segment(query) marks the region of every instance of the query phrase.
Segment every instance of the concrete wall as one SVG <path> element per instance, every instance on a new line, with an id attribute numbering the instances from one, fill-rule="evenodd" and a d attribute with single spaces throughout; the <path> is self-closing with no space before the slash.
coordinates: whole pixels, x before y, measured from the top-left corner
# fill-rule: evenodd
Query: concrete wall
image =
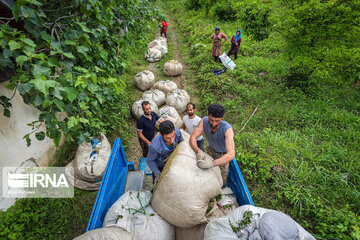
<path id="1" fill-rule="evenodd" d="M 47 166 L 55 161 L 56 148 L 52 140 L 46 137 L 43 141 L 38 141 L 33 134 L 31 137 L 32 141 L 30 147 L 27 147 L 26 140 L 22 137 L 33 130 L 27 124 L 38 119 L 40 111 L 33 107 L 24 103 L 20 94 L 16 92 L 15 96 L 11 101 L 12 105 L 10 118 L 3 116 L 3 109 L 0 105 L 0 186 L 0 209 L 2 208 L 1 204 L 2 200 L 2 171 L 3 167 L 18 167 L 25 161 L 30 158 L 34 158 L 36 163 L 40 166 Z M 0 83 L 0 96 L 3 95 L 10 98 L 13 94 L 15 92 L 4 87 L 8 82 L 7 81 Z M 45 127 L 41 127 L 40 130 L 45 130 Z"/>

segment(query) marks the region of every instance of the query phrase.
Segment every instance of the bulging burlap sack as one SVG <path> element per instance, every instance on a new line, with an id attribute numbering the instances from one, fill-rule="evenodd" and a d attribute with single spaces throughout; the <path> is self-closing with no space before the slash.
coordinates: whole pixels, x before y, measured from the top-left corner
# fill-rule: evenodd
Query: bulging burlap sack
<path id="1" fill-rule="evenodd" d="M 157 44 L 159 45 L 153 47 L 153 49 L 156 49 L 160 51 L 162 55 L 162 56 L 166 54 L 167 54 L 168 50 L 168 49 L 165 45 L 161 44 Z"/>
<path id="2" fill-rule="evenodd" d="M 155 85 L 154 83 L 153 88 L 158 89 L 162 91 L 166 94 L 175 90 L 178 88 L 176 83 L 172 81 L 168 80 L 164 80 L 166 81 L 159 81 L 155 82 Z"/>
<path id="3" fill-rule="evenodd" d="M 177 147 L 168 159 L 164 168 L 161 173 L 160 178 L 152 198 L 151 205 L 156 212 L 163 218 L 170 223 L 178 227 L 185 228 L 189 228 L 207 222 L 206 213 L 210 199 L 220 194 L 223 183 L 219 167 L 215 167 L 208 169 L 202 169 L 197 166 L 196 161 L 196 155 L 189 143 L 190 135 L 181 130 L 184 140 Z"/>
<path id="4" fill-rule="evenodd" d="M 151 88 L 152 85 L 154 84 L 155 80 L 154 74 L 150 71 L 149 70 L 145 70 L 135 75 L 134 80 L 135 84 L 140 90 L 144 91 Z"/>
<path id="5" fill-rule="evenodd" d="M 177 76 L 181 74 L 182 74 L 183 68 L 181 63 L 175 60 L 169 60 L 171 61 L 167 61 L 164 65 L 164 74 L 167 76 Z"/>
<path id="6" fill-rule="evenodd" d="M 166 98 L 166 97 L 165 93 L 158 89 L 153 89 L 144 92 L 142 98 L 146 100 L 150 100 L 154 102 L 155 102 L 158 107 L 164 104 L 165 104 Z"/>
<path id="7" fill-rule="evenodd" d="M 121 196 L 111 207 L 106 214 L 103 222 L 103 226 L 117 224 L 115 225 L 135 234 L 139 240 L 175 240 L 175 234 L 174 227 L 159 216 L 150 206 L 151 193 L 148 191 L 128 191 Z"/>
<path id="8" fill-rule="evenodd" d="M 148 48 L 150 49 L 151 48 L 156 48 L 160 45 L 162 45 L 166 47 L 167 47 L 167 43 L 165 39 L 165 42 L 163 38 L 158 38 L 154 40 L 148 44 Z"/>
<path id="9" fill-rule="evenodd" d="M 166 46 L 167 46 L 167 38 L 163 37 L 159 36 L 161 37 L 157 37 L 155 40 L 162 42 L 160 43 L 162 44 Z"/>
<path id="10" fill-rule="evenodd" d="M 177 89 L 167 94 L 166 99 L 166 104 L 173 107 L 177 110 L 179 114 L 181 114 L 186 110 L 186 106 L 190 101 L 190 97 L 186 91 L 182 89 Z"/>
<path id="11" fill-rule="evenodd" d="M 281 212 L 269 209 L 267 209 L 250 205 L 244 205 L 239 207 L 232 211 L 229 215 L 219 218 L 210 221 L 206 227 L 204 235 L 204 240 L 214 240 L 223 239 L 227 240 L 250 239 L 273 239 L 278 240 L 282 239 L 311 240 L 315 240 L 315 238 L 297 223 L 288 216 Z M 266 234 L 269 238 L 264 237 L 261 226 L 263 216 L 269 213 L 280 215 L 285 215 L 286 222 L 269 221 L 264 224 L 265 232 L 272 232 L 269 226 L 273 226 L 272 234 L 278 233 L 279 228 L 286 231 L 286 230 L 293 229 L 293 226 L 295 226 L 295 230 L 290 233 L 287 233 L 288 237 L 279 237 L 281 238 L 272 237 L 267 233 Z M 229 222 L 230 221 L 232 225 L 237 226 L 237 223 L 244 219 L 244 215 L 247 211 L 252 213 L 251 222 L 242 229 L 237 233 L 234 232 Z M 294 231 L 296 234 L 295 238 L 289 238 L 290 235 L 294 237 Z"/>
<path id="12" fill-rule="evenodd" d="M 162 55 L 160 50 L 153 48 L 149 48 L 145 54 L 145 57 L 147 61 L 152 62 L 157 62 L 161 60 L 161 57 Z"/>
<path id="13" fill-rule="evenodd" d="M 185 228 L 175 227 L 175 232 L 176 240 L 203 240 L 204 236 L 204 233 L 207 223 L 205 223 L 193 227 L 191 228 Z"/>
<path id="14" fill-rule="evenodd" d="M 140 99 L 133 103 L 132 108 L 132 113 L 134 117 L 136 120 L 140 118 L 144 113 L 141 105 L 143 101 L 145 101 L 144 99 Z M 153 101 L 149 100 L 145 100 L 148 101 L 150 101 L 149 102 L 151 106 L 151 110 L 156 113 L 158 114 L 159 112 L 157 105 Z"/>
<path id="15" fill-rule="evenodd" d="M 125 240 L 138 240 L 138 239 L 134 234 L 127 231 L 117 226 L 111 225 L 113 226 L 109 226 L 101 228 L 95 229 L 91 231 L 85 233 L 80 236 L 77 237 L 73 240 L 120 240 L 118 239 Z"/>
<path id="16" fill-rule="evenodd" d="M 183 123 L 182 119 L 181 118 L 177 111 L 174 107 L 168 106 L 165 105 L 165 106 L 160 109 L 159 111 L 159 115 L 164 121 L 166 120 L 170 120 L 175 126 L 175 127 L 180 129 L 182 127 Z M 157 122 L 155 126 L 156 126 L 157 130 L 159 127 L 159 123 Z"/>

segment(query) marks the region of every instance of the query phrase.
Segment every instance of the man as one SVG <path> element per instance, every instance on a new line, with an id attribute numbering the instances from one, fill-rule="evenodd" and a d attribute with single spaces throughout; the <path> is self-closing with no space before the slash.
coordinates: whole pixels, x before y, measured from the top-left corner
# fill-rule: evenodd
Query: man
<path id="1" fill-rule="evenodd" d="M 149 150 L 147 157 L 147 163 L 149 167 L 152 171 L 154 179 L 154 184 L 155 186 L 160 176 L 162 170 L 167 160 L 170 155 L 174 150 L 178 144 L 184 140 L 181 133 L 179 129 L 175 128 L 173 123 L 168 120 L 164 120 L 166 121 L 161 122 L 159 126 L 159 130 L 160 134 L 156 136 L 153 140 L 150 145 Z"/>
<path id="2" fill-rule="evenodd" d="M 221 173 L 223 180 L 223 187 L 226 183 L 229 170 L 229 163 L 235 156 L 234 135 L 232 127 L 230 124 L 223 120 L 225 113 L 225 109 L 221 104 L 213 103 L 208 108 L 208 116 L 204 117 L 200 122 L 198 127 L 194 131 L 190 138 L 190 144 L 192 148 L 196 153 L 197 163 L 198 167 L 205 169 L 210 168 L 216 166 L 220 166 Z M 207 149 L 208 154 L 214 159 L 213 161 L 207 157 L 205 153 L 199 149 L 195 140 L 204 133 L 209 143 L 209 147 Z"/>
<path id="3" fill-rule="evenodd" d="M 149 102 L 147 101 L 142 101 L 142 106 L 144 114 L 137 120 L 137 133 L 139 138 L 139 142 L 143 152 L 143 157 L 147 156 L 150 143 L 153 138 L 155 134 L 155 125 L 156 121 L 162 122 L 163 121 L 156 113 L 151 111 L 151 106 Z"/>
<path id="4" fill-rule="evenodd" d="M 186 107 L 186 111 L 188 115 L 185 115 L 183 118 L 183 124 L 182 128 L 187 131 L 190 135 L 192 134 L 194 130 L 198 125 L 201 120 L 201 118 L 195 114 L 196 109 L 195 108 L 195 104 L 193 103 L 188 103 Z M 200 148 L 203 152 L 204 150 L 204 139 L 202 135 L 196 139 L 198 148 Z"/>

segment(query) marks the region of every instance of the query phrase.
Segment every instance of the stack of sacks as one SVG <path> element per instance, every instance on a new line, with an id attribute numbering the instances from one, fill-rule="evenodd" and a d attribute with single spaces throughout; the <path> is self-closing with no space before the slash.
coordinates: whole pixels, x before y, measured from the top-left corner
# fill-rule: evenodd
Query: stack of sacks
<path id="1" fill-rule="evenodd" d="M 148 191 L 128 191 L 121 196 L 109 209 L 105 216 L 103 223 L 103 227 L 115 225 L 124 229 L 129 232 L 134 234 L 139 240 L 175 240 L 175 234 L 174 227 L 162 218 L 154 211 L 150 205 L 150 202 L 152 194 Z"/>
<path id="2" fill-rule="evenodd" d="M 182 127 L 183 123 L 183 122 L 180 116 L 175 108 L 170 106 L 165 105 L 165 106 L 160 109 L 159 112 L 160 118 L 164 120 L 169 120 L 173 123 L 175 127 L 180 129 Z M 155 126 L 156 126 L 157 129 L 159 129 L 159 123 L 157 122 Z"/>
<path id="3" fill-rule="evenodd" d="M 74 186 L 81 189 L 88 190 L 98 190 L 101 184 L 101 181 L 105 171 L 111 152 L 111 146 L 105 135 L 102 132 L 98 138 L 93 138 L 91 142 L 87 143 L 85 142 L 80 145 L 77 150 L 76 154 L 75 159 L 68 164 L 65 169 L 65 173 L 68 178 L 74 180 Z"/>
<path id="4" fill-rule="evenodd" d="M 155 81 L 155 79 L 154 75 L 151 71 L 147 70 L 145 70 L 135 75 L 134 80 L 136 87 L 138 87 L 140 90 L 145 91 L 151 88 Z"/>
<path id="5" fill-rule="evenodd" d="M 146 60 L 150 62 L 156 62 L 160 61 L 162 56 L 166 54 L 167 54 L 168 50 L 166 40 L 166 38 L 163 38 L 161 37 L 154 40 L 148 44 L 148 49 L 145 55 Z"/>
<path id="6" fill-rule="evenodd" d="M 166 99 L 166 104 L 173 107 L 177 110 L 179 114 L 181 114 L 186 110 L 186 106 L 190 101 L 190 97 L 186 91 L 186 90 L 181 89 L 177 89 L 167 94 Z"/>
<path id="7" fill-rule="evenodd" d="M 239 240 L 237 239 L 246 240 L 269 240 L 267 239 L 280 240 L 286 239 L 293 240 L 315 240 L 315 238 L 290 217 L 283 213 L 278 211 L 257 207 L 250 205 L 244 205 L 239 207 L 229 214 L 229 215 L 210 221 L 206 227 L 204 235 L 204 240 L 216 240 L 220 239 L 231 240 Z M 239 225 L 242 222 L 246 224 L 241 224 L 241 228 Z"/>
<path id="8" fill-rule="evenodd" d="M 174 226 L 182 228 L 190 228 L 208 221 L 206 213 L 210 199 L 221 193 L 222 179 L 219 167 L 215 167 L 208 169 L 202 169 L 197 166 L 196 161 L 196 155 L 189 143 L 190 135 L 181 130 L 184 140 L 177 147 L 170 156 L 161 174 L 153 195 L 151 205 L 156 212 L 163 218 Z"/>
<path id="9" fill-rule="evenodd" d="M 143 101 L 145 101 L 145 99 L 140 99 L 133 103 L 132 108 L 132 113 L 134 117 L 136 120 L 138 119 L 144 114 L 143 110 L 142 105 L 141 105 Z M 146 100 L 147 101 L 149 101 L 151 108 L 152 111 L 158 114 L 159 112 L 158 107 L 156 103 L 150 100 Z"/>

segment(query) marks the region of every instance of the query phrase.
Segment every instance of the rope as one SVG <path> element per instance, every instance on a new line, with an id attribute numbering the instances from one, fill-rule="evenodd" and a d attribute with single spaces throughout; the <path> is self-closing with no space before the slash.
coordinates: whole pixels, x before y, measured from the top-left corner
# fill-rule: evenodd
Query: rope
<path id="1" fill-rule="evenodd" d="M 139 197 L 140 193 L 139 191 L 137 194 L 137 198 L 139 202 L 141 207 L 139 209 L 129 208 L 128 207 L 129 214 L 133 215 L 137 213 L 143 213 L 141 214 L 146 215 L 146 211 L 144 210 L 150 205 L 148 204 L 145 206 L 144 207 Z"/>

